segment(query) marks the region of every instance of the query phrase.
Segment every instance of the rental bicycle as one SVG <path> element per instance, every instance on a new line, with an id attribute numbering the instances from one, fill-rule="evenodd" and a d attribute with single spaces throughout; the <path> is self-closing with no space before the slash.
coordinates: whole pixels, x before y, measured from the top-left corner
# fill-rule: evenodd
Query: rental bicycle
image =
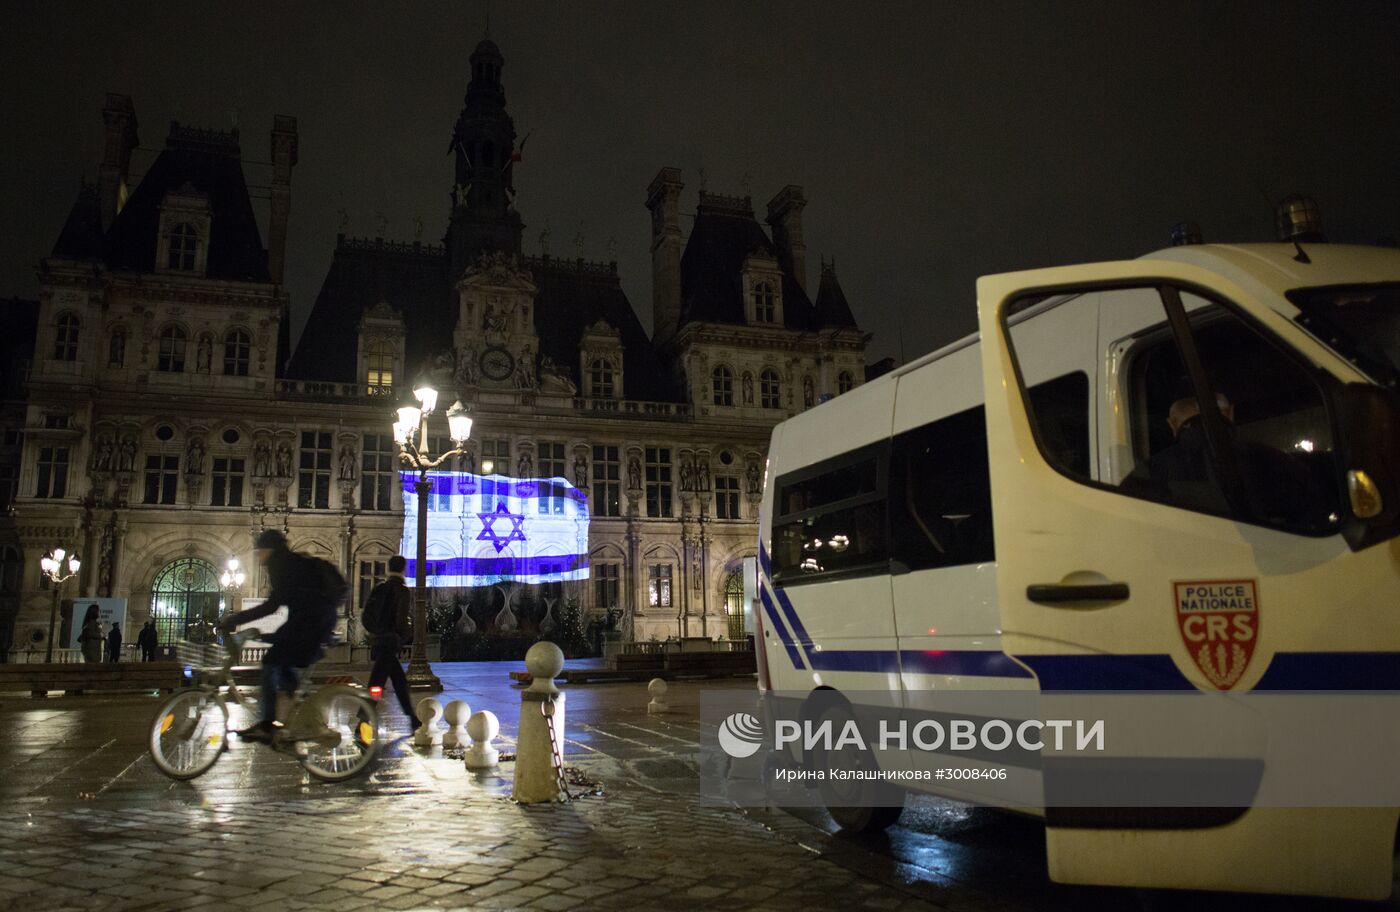
<path id="1" fill-rule="evenodd" d="M 257 697 L 240 689 L 234 679 L 233 668 L 245 642 L 261 635 L 253 628 L 225 636 L 225 658 L 221 668 L 198 671 L 186 669 L 195 678 L 193 687 L 170 698 L 157 713 L 150 732 L 149 749 L 156 766 L 167 776 L 181 780 L 193 779 L 209 770 L 229 747 L 231 707 L 247 717 L 257 717 Z M 308 695 L 302 687 L 292 696 L 284 724 L 277 727 L 270 747 L 295 757 L 312 776 L 325 781 L 342 781 L 365 771 L 377 754 L 380 739 L 377 703 L 359 685 L 331 683 Z"/>

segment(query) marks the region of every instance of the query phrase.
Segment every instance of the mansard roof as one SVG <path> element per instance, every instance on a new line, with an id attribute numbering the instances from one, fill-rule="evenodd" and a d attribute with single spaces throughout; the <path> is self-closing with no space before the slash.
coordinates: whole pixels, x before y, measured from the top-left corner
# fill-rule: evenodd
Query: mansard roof
<path id="1" fill-rule="evenodd" d="M 206 274 L 209 278 L 261 282 L 270 282 L 267 260 L 243 171 L 237 131 L 227 132 L 190 128 L 173 121 L 165 149 L 156 157 L 106 235 L 106 264 L 115 271 L 154 272 L 161 205 L 168 191 L 201 194 L 208 199 L 211 221 Z"/>
<path id="2" fill-rule="evenodd" d="M 742 272 L 745 260 L 751 253 L 779 260 L 778 250 L 754 216 L 750 197 L 727 197 L 701 191 L 694 223 L 681 260 L 681 325 L 691 322 L 747 323 L 742 284 Z M 813 330 L 818 328 L 812 303 L 794 275 L 784 266 L 782 290 L 784 326 L 794 330 Z"/>
<path id="3" fill-rule="evenodd" d="M 443 247 L 339 236 L 328 273 L 285 372 L 289 378 L 351 382 L 357 381 L 358 333 L 361 316 L 383 301 L 400 311 L 406 326 L 405 353 L 408 368 L 420 367 L 436 350 L 450 346 L 457 308 L 447 274 L 447 260 Z"/>
<path id="4" fill-rule="evenodd" d="M 830 264 L 822 262 L 820 283 L 814 307 L 818 328 L 856 328 L 857 324 L 837 278 L 834 261 Z"/>
<path id="5" fill-rule="evenodd" d="M 103 237 L 99 196 L 96 186 L 83 184 L 52 251 L 53 256 L 69 259 L 86 260 L 101 260 L 103 256 Z"/>

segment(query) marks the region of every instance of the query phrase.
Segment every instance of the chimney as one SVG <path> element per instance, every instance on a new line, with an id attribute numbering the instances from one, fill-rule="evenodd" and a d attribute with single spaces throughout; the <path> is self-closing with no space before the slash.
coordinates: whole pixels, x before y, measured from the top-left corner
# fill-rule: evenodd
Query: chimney
<path id="1" fill-rule="evenodd" d="M 271 134 L 272 174 L 270 189 L 271 208 L 268 239 L 268 269 L 273 283 L 281 285 L 283 281 L 290 202 L 291 171 L 297 162 L 298 143 L 296 118 L 285 115 L 275 115 Z"/>
<path id="2" fill-rule="evenodd" d="M 667 167 L 661 169 L 648 188 L 647 208 L 652 212 L 652 232 L 651 245 L 653 280 L 653 340 L 661 345 L 674 337 L 679 328 L 681 300 L 681 284 L 680 267 L 683 243 L 679 220 L 679 197 L 683 186 L 680 169 Z"/>
<path id="3" fill-rule="evenodd" d="M 805 246 L 802 230 L 802 211 L 806 204 L 802 188 L 796 185 L 786 185 L 768 204 L 767 221 L 773 232 L 773 240 L 779 251 L 780 263 L 806 292 L 807 280 L 805 264 Z"/>
<path id="4" fill-rule="evenodd" d="M 138 145 L 137 120 L 131 98 L 126 95 L 108 93 L 103 111 L 105 138 L 103 157 L 99 170 L 99 194 L 102 231 L 108 230 L 127 200 L 127 181 L 131 152 Z"/>

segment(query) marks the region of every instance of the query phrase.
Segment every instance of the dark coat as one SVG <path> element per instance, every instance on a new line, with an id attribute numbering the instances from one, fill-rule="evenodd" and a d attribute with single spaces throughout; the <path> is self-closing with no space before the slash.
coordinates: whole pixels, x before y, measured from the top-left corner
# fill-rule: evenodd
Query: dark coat
<path id="1" fill-rule="evenodd" d="M 393 608 L 394 623 L 391 631 L 366 631 L 368 641 L 372 647 L 397 650 L 403 643 L 412 639 L 411 625 L 409 621 L 411 598 L 409 590 L 401 576 L 391 575 L 388 579 L 374 587 L 365 604 L 369 604 L 379 597 L 388 597 Z"/>
<path id="2" fill-rule="evenodd" d="M 269 637 L 273 644 L 265 656 L 264 664 L 278 664 L 304 668 L 318 660 L 322 654 L 324 644 L 333 630 L 335 619 L 335 606 L 325 602 L 321 580 L 311 559 L 284 548 L 273 552 L 266 565 L 272 591 L 261 605 L 232 615 L 228 620 L 233 625 L 242 625 L 272 614 L 283 604 L 288 607 L 288 617 L 285 623 Z"/>
<path id="3" fill-rule="evenodd" d="M 122 643 L 122 637 L 119 626 L 114 624 L 107 636 L 107 657 L 109 661 L 116 661 L 120 654 Z"/>

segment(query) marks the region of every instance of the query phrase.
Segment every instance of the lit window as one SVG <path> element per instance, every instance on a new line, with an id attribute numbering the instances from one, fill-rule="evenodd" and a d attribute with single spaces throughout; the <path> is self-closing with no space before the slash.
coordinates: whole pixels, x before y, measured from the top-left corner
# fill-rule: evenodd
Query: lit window
<path id="1" fill-rule="evenodd" d="M 386 395 L 392 391 L 394 379 L 394 352 L 386 345 L 381 343 L 374 346 L 367 352 L 366 359 L 367 374 L 366 385 L 367 395 Z"/>
<path id="2" fill-rule="evenodd" d="M 648 603 L 650 607 L 670 607 L 672 603 L 672 564 L 655 564 L 648 567 Z"/>

